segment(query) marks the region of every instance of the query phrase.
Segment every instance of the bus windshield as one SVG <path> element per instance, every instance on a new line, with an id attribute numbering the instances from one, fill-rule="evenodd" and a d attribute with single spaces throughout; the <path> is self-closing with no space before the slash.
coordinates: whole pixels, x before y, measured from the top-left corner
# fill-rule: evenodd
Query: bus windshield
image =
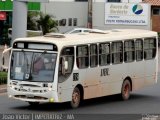
<path id="1" fill-rule="evenodd" d="M 46 51 L 42 52 L 28 52 L 21 50 L 23 51 L 13 51 L 11 58 L 10 78 L 14 80 L 20 80 L 40 82 L 52 82 L 54 77 L 54 73 L 56 62 L 56 56 L 58 56 L 54 53 L 47 53 Z"/>

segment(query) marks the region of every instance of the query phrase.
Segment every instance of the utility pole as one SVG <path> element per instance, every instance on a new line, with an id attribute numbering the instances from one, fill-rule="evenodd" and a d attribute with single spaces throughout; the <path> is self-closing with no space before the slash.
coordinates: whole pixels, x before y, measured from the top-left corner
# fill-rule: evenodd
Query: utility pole
<path id="1" fill-rule="evenodd" d="M 88 17 L 87 26 L 88 28 L 92 28 L 92 12 L 93 4 L 93 0 L 88 0 Z"/>

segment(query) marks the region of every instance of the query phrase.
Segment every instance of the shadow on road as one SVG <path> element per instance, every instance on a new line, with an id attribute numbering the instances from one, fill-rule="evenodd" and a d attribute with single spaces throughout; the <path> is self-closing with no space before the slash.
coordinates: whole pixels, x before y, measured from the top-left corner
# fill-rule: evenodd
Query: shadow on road
<path id="1" fill-rule="evenodd" d="M 129 104 L 133 102 L 137 102 L 138 99 L 138 102 L 142 102 L 142 104 L 144 100 L 146 101 L 150 101 L 154 100 L 156 96 L 147 95 L 137 94 L 132 94 L 129 100 L 127 101 L 123 101 L 121 100 L 119 95 L 114 95 L 103 97 L 97 98 L 86 100 L 84 100 L 78 109 L 81 109 L 89 107 L 97 107 L 97 105 L 100 106 L 104 106 L 104 104 L 107 108 L 107 105 L 110 106 L 112 105 L 113 106 L 116 104 L 114 103 L 119 104 Z M 50 112 L 48 111 L 53 112 L 57 112 L 62 111 L 64 112 L 69 110 L 70 111 L 75 110 L 70 107 L 70 103 L 66 102 L 68 103 L 46 103 L 40 104 L 37 106 L 33 106 L 35 107 L 28 105 L 30 104 L 23 106 L 12 107 L 12 109 L 17 110 L 25 110 L 27 113 L 27 110 L 31 111 L 40 112 Z"/>

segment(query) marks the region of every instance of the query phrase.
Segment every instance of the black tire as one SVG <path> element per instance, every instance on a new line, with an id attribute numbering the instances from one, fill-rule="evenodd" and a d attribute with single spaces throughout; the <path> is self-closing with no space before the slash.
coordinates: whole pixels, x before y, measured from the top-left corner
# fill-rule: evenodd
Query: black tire
<path id="1" fill-rule="evenodd" d="M 39 102 L 28 102 L 30 106 L 35 106 L 39 105 Z"/>
<path id="2" fill-rule="evenodd" d="M 72 108 L 78 108 L 80 104 L 81 100 L 81 95 L 80 91 L 78 87 L 75 87 L 72 94 L 72 101 L 70 103 Z"/>
<path id="3" fill-rule="evenodd" d="M 125 80 L 122 85 L 121 92 L 121 96 L 122 100 L 128 100 L 130 96 L 131 88 L 131 84 L 129 80 Z"/>

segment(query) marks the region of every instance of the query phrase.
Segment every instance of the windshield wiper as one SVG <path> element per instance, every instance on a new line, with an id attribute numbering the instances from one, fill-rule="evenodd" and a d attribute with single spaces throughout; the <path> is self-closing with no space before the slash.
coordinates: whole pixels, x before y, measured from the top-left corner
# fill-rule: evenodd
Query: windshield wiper
<path id="1" fill-rule="evenodd" d="M 24 50 L 22 48 L 22 51 L 24 55 L 24 61 L 25 61 L 24 66 L 26 64 L 27 69 L 25 69 L 24 80 L 32 80 L 31 70 L 31 66 L 29 70 L 29 66 L 28 59 Z M 29 71 L 29 73 L 25 73 L 28 72 Z M 27 59 L 25 59 L 25 58 L 26 58 Z"/>
<path id="2" fill-rule="evenodd" d="M 31 64 L 31 69 L 33 73 L 34 71 L 35 59 L 35 58 L 38 59 L 36 58 L 41 58 L 43 54 L 44 55 L 46 52 L 47 54 L 47 50 L 45 50 L 38 56 L 33 55 L 37 53 L 35 53 L 33 54 Z"/>
<path id="3" fill-rule="evenodd" d="M 40 57 L 48 52 L 46 51 L 48 50 L 45 50 L 38 56 Z"/>

